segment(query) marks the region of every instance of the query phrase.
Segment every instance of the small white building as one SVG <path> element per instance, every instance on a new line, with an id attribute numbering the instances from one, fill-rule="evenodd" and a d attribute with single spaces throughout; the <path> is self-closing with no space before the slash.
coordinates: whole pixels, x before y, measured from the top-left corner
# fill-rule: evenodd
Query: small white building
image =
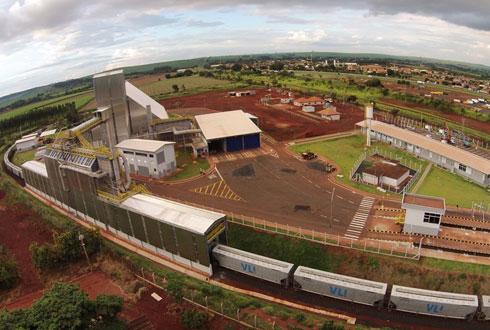
<path id="1" fill-rule="evenodd" d="M 437 236 L 440 229 L 440 224 L 442 217 L 445 213 L 446 209 L 445 202 L 443 198 L 412 194 L 404 194 L 402 202 L 402 208 L 405 209 L 405 218 L 403 232 L 413 234 L 411 233 Z"/>
<path id="2" fill-rule="evenodd" d="M 303 106 L 302 109 L 302 111 L 307 113 L 311 113 L 315 112 L 315 107 L 313 106 Z"/>
<path id="3" fill-rule="evenodd" d="M 336 107 L 332 106 L 329 107 L 324 109 L 318 112 L 319 115 L 320 113 L 321 118 L 332 121 L 335 121 L 340 120 L 341 113 L 337 112 Z"/>
<path id="4" fill-rule="evenodd" d="M 16 149 L 17 151 L 21 151 L 30 150 L 36 147 L 38 143 L 38 138 L 36 133 L 35 133 L 24 136 L 20 139 L 15 141 Z"/>
<path id="5" fill-rule="evenodd" d="M 140 139 L 128 139 L 116 145 L 123 153 L 128 164 L 131 173 L 147 177 L 160 178 L 172 174 L 176 169 L 176 160 L 174 147 L 175 142 Z"/>

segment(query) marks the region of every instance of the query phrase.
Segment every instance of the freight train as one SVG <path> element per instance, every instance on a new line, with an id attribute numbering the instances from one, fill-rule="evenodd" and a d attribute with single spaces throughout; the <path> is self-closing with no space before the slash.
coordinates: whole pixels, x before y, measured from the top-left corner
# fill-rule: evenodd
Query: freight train
<path id="1" fill-rule="evenodd" d="M 490 296 L 481 296 L 426 290 L 372 281 L 318 270 L 281 261 L 222 245 L 218 245 L 213 248 L 212 253 L 214 263 L 224 268 L 258 278 L 263 280 L 281 285 L 286 289 L 300 290 L 332 298 L 376 307 L 380 309 L 395 310 L 418 314 L 423 314 L 447 318 L 490 320 Z"/>

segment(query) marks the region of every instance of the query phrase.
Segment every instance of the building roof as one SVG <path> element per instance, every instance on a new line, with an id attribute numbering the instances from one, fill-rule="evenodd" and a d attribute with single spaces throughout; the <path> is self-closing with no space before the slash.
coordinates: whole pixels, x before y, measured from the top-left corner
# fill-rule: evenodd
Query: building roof
<path id="1" fill-rule="evenodd" d="M 155 152 L 162 148 L 166 145 L 175 144 L 175 142 L 163 141 L 154 140 L 140 139 L 126 139 L 115 146 L 118 148 L 129 150 L 149 152 Z"/>
<path id="2" fill-rule="evenodd" d="M 214 212 L 190 206 L 165 199 L 154 196 L 143 194 L 137 194 L 123 201 L 121 205 L 136 212 L 160 221 L 198 234 L 203 235 L 218 221 L 224 218 L 224 214 Z"/>
<path id="3" fill-rule="evenodd" d="M 37 136 L 37 132 L 35 132 L 25 135 L 22 136 L 21 139 L 28 138 L 32 137 Z"/>
<path id="4" fill-rule="evenodd" d="M 56 133 L 57 129 L 50 129 L 52 130 L 47 130 L 41 133 L 40 136 L 40 137 L 44 137 L 52 135 Z"/>
<path id="5" fill-rule="evenodd" d="M 451 304 L 455 305 L 478 306 L 478 297 L 475 295 L 471 295 L 454 293 L 435 291 L 393 285 L 392 292 L 392 296 L 411 299 L 417 300 L 428 301 L 435 303 Z"/>
<path id="6" fill-rule="evenodd" d="M 130 83 L 131 82 L 126 81 L 125 83 L 126 95 L 132 100 L 141 106 L 145 108 L 149 105 L 153 114 L 160 119 L 169 119 L 168 115 L 164 107 L 142 91 Z"/>
<path id="7" fill-rule="evenodd" d="M 326 108 L 322 110 L 317 112 L 318 114 L 322 115 L 326 115 L 330 116 L 331 115 L 339 115 L 341 114 L 337 111 L 335 107 L 330 107 L 332 108 Z"/>
<path id="8" fill-rule="evenodd" d="M 391 164 L 379 162 L 374 164 L 374 165 L 363 170 L 363 172 L 374 175 L 378 176 L 382 176 L 394 179 L 398 179 L 410 171 L 407 167 L 397 164 Z"/>
<path id="9" fill-rule="evenodd" d="M 210 140 L 236 136 L 260 133 L 261 131 L 250 119 L 244 111 L 240 110 L 235 110 L 233 111 L 229 111 L 207 114 L 199 115 L 195 116 L 196 121 L 202 132 L 206 140 Z"/>
<path id="10" fill-rule="evenodd" d="M 47 178 L 49 176 L 48 175 L 45 164 L 41 162 L 34 160 L 29 160 L 31 161 L 24 162 L 21 166 L 22 168 L 38 174 Z"/>
<path id="11" fill-rule="evenodd" d="M 444 210 L 445 208 L 445 200 L 442 198 L 422 195 L 410 194 L 404 194 L 402 202 L 402 204 L 407 205 L 412 205 L 421 206 Z"/>
<path id="12" fill-rule="evenodd" d="M 302 103 L 315 102 L 323 102 L 323 99 L 319 97 L 314 96 L 312 97 L 304 97 L 293 100 L 296 102 Z"/>
<path id="13" fill-rule="evenodd" d="M 26 142 L 37 140 L 37 136 L 35 135 L 30 136 L 24 137 L 15 141 L 15 144 Z"/>
<path id="14" fill-rule="evenodd" d="M 94 80 L 96 78 L 107 76 L 108 76 L 116 74 L 122 74 L 123 72 L 123 70 L 121 69 L 115 69 L 117 70 L 112 70 L 99 73 L 93 75 Z"/>
<path id="15" fill-rule="evenodd" d="M 371 120 L 371 127 L 372 130 L 404 141 L 411 144 L 428 150 L 447 158 L 458 162 L 486 174 L 490 174 L 490 160 L 484 158 L 459 148 L 433 139 L 420 134 L 385 123 L 375 120 Z M 362 127 L 367 127 L 365 121 L 361 121 L 355 125 Z"/>

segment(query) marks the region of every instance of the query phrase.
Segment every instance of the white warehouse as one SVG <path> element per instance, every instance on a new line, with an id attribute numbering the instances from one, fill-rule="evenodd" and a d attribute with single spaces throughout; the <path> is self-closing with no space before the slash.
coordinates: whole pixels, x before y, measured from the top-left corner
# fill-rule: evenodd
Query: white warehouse
<path id="1" fill-rule="evenodd" d="M 175 142 L 139 139 L 128 139 L 116 145 L 123 153 L 127 162 L 128 162 L 130 173 L 155 178 L 160 178 L 172 174 L 176 169 L 176 162 L 174 146 Z"/>

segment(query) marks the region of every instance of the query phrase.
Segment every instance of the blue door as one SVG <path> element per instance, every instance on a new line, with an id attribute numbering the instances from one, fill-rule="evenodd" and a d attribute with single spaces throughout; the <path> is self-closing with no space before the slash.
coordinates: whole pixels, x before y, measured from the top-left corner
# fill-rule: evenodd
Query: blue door
<path id="1" fill-rule="evenodd" d="M 228 152 L 239 151 L 243 149 L 243 147 L 242 136 L 238 136 L 236 137 L 230 137 L 226 138 L 226 151 Z"/>
<path id="2" fill-rule="evenodd" d="M 245 135 L 244 138 L 244 149 L 247 149 L 260 148 L 260 134 L 252 134 L 250 135 Z"/>

